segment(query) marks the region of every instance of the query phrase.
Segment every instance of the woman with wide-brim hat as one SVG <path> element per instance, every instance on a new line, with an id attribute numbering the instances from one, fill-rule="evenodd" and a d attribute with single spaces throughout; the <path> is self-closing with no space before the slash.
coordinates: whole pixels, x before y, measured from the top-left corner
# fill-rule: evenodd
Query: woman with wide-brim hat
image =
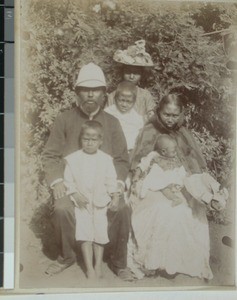
<path id="1" fill-rule="evenodd" d="M 139 84 L 142 78 L 145 74 L 146 70 L 154 66 L 153 62 L 150 55 L 145 51 L 145 40 L 139 40 L 133 45 L 124 50 L 117 50 L 112 58 L 123 66 L 123 80 L 132 82 L 137 86 L 137 90 L 136 101 L 134 107 L 138 114 L 142 115 L 145 121 L 154 114 L 154 109 L 156 105 L 155 101 L 151 94 L 148 90 L 139 87 Z M 115 90 L 112 93 L 108 95 L 108 101 L 107 106 L 113 105 L 115 102 Z"/>

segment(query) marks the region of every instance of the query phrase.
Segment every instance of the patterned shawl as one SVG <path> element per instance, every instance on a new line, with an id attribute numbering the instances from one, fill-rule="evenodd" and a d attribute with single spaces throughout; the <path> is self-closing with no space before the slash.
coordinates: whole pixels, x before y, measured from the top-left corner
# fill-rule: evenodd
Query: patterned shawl
<path id="1" fill-rule="evenodd" d="M 141 160 L 142 157 L 144 157 L 153 150 L 158 136 L 162 134 L 168 134 L 176 140 L 178 146 L 177 149 L 177 154 L 180 160 L 186 171 L 190 174 L 194 174 L 201 173 L 206 171 L 206 163 L 204 158 L 198 145 L 194 139 L 190 131 L 181 124 L 172 129 L 168 129 L 163 125 L 158 116 L 154 116 L 144 128 L 138 137 L 136 143 L 133 153 L 132 158 L 131 169 L 133 172 Z M 207 222 L 206 217 L 206 213 L 205 206 L 192 197 L 184 188 L 183 194 L 184 194 L 191 209 L 194 217 L 205 223 Z"/>
<path id="2" fill-rule="evenodd" d="M 158 116 L 154 116 L 144 128 L 138 137 L 136 143 L 133 153 L 132 158 L 132 163 L 131 168 L 133 171 L 141 160 L 141 158 L 146 156 L 149 152 L 153 151 L 157 139 L 159 135 L 163 134 L 167 134 L 176 140 L 178 146 L 177 150 L 178 156 L 182 163 L 188 173 L 192 174 L 197 173 L 201 173 L 206 170 L 206 163 L 204 158 L 197 143 L 189 130 L 181 125 L 177 125 L 174 129 L 169 129 L 164 126 L 160 120 Z"/>

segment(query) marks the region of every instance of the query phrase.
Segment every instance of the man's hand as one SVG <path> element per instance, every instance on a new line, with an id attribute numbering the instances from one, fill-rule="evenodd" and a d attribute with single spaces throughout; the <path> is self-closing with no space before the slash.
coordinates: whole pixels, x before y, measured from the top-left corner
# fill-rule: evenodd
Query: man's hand
<path id="1" fill-rule="evenodd" d="M 108 207 L 109 210 L 114 211 L 112 212 L 118 211 L 120 199 L 120 195 L 119 193 L 115 193 L 112 195 L 112 199 Z"/>
<path id="2" fill-rule="evenodd" d="M 73 198 L 75 202 L 76 206 L 78 206 L 80 209 L 85 208 L 86 208 L 86 207 L 89 202 L 89 200 L 84 195 L 79 192 L 75 193 L 71 194 L 71 195 Z"/>
<path id="3" fill-rule="evenodd" d="M 59 199 L 65 196 L 66 192 L 66 188 L 63 182 L 59 182 L 55 184 L 54 183 L 52 190 L 53 188 L 53 196 L 55 200 Z"/>

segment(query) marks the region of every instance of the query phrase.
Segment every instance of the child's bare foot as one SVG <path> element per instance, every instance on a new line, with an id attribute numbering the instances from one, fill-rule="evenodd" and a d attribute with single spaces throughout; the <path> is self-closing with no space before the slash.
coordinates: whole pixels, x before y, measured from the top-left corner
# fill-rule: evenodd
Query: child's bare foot
<path id="1" fill-rule="evenodd" d="M 95 271 L 96 277 L 102 279 L 100 278 L 104 278 L 103 277 L 101 266 L 95 266 Z"/>
<path id="2" fill-rule="evenodd" d="M 149 270 L 144 267 L 141 268 L 142 272 L 146 275 L 144 276 L 150 277 L 154 277 L 156 274 L 156 270 Z"/>
<path id="3" fill-rule="evenodd" d="M 96 279 L 96 273 L 94 269 L 90 269 L 92 270 L 88 270 L 86 273 L 87 278 L 91 280 L 92 279 Z"/>

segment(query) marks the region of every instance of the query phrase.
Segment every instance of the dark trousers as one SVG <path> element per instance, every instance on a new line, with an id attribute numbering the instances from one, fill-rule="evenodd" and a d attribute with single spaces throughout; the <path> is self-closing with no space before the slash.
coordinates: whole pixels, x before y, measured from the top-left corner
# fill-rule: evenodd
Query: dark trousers
<path id="1" fill-rule="evenodd" d="M 76 260 L 75 247 L 75 225 L 76 223 L 75 218 L 74 205 L 68 196 L 62 197 L 64 198 L 59 199 L 54 202 L 54 210 L 52 218 L 53 225 L 54 225 L 56 241 L 60 249 L 60 257 L 59 261 L 62 263 L 69 264 Z M 106 246 L 106 251 L 109 255 L 110 264 L 114 270 L 124 268 L 126 268 L 127 262 L 127 244 L 129 235 L 130 225 L 130 211 L 128 207 L 123 200 L 120 204 L 118 211 L 114 212 L 108 210 L 108 234 L 110 242 Z"/>
<path id="2" fill-rule="evenodd" d="M 125 203 L 121 198 L 118 211 L 115 212 L 108 210 L 107 214 L 109 226 L 108 227 L 108 234 L 110 242 L 106 245 L 105 250 L 108 253 L 110 266 L 116 274 L 119 269 L 123 269 L 127 267 L 127 245 L 129 236 L 131 215 L 129 207 Z"/>
<path id="3" fill-rule="evenodd" d="M 68 196 L 63 197 L 54 201 L 54 209 L 52 217 L 52 221 L 54 226 L 55 236 L 56 242 L 60 251 L 60 256 L 58 259 L 61 263 L 65 264 L 69 264 L 73 263 L 76 259 L 75 250 L 75 227 L 76 223 L 75 218 L 75 208 L 73 203 Z"/>

